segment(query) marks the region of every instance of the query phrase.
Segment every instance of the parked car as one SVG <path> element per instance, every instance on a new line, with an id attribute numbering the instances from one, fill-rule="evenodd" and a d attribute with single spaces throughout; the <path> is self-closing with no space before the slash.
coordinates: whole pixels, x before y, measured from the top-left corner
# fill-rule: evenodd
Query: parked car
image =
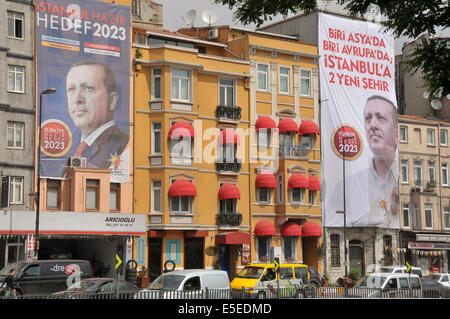
<path id="1" fill-rule="evenodd" d="M 363 276 L 351 291 L 352 297 L 375 298 L 384 297 L 395 298 L 420 298 L 422 295 L 422 288 L 420 278 L 418 275 L 414 274 L 392 273 L 382 273 L 376 272 Z"/>
<path id="2" fill-rule="evenodd" d="M 49 294 L 66 289 L 69 282 L 70 286 L 74 280 L 81 280 L 93 277 L 91 263 L 86 260 L 37 260 L 30 262 L 20 262 L 9 265 L 0 271 L 0 282 L 3 282 L 6 276 L 10 274 L 10 269 L 16 269 L 15 282 L 16 292 L 18 295 L 43 294 Z"/>
<path id="3" fill-rule="evenodd" d="M 92 295 L 102 293 L 112 295 L 117 292 L 117 282 L 118 282 L 116 278 L 88 278 L 90 279 L 85 279 L 75 284 L 63 291 L 61 291 L 51 294 L 56 297 L 72 298 L 88 298 Z M 120 295 L 127 295 L 132 296 L 139 290 L 136 286 L 129 282 L 124 280 L 119 280 L 119 291 Z"/>
<path id="4" fill-rule="evenodd" d="M 230 283 L 228 275 L 226 271 L 218 270 L 191 269 L 189 270 L 176 270 L 161 275 L 152 282 L 149 288 L 144 289 L 135 294 L 134 299 L 204 299 L 226 299 L 230 298 Z"/>
<path id="5" fill-rule="evenodd" d="M 434 280 L 430 278 L 425 278 L 421 280 L 423 294 L 423 298 L 450 298 L 450 288 L 445 286 L 444 286 L 435 280 Z"/>
<path id="6" fill-rule="evenodd" d="M 309 281 L 312 286 L 317 288 L 318 287 L 322 287 L 324 283 L 324 278 L 323 278 L 315 267 L 307 265 L 309 275 L 310 276 Z"/>
<path id="7" fill-rule="evenodd" d="M 407 273 L 407 267 L 405 266 L 382 266 L 375 272 L 386 273 Z M 411 266 L 411 274 L 415 274 L 419 276 L 421 279 L 423 276 L 422 271 L 420 267 L 417 267 Z"/>
<path id="8" fill-rule="evenodd" d="M 450 288 L 450 274 L 446 273 L 434 273 L 432 274 L 431 274 L 430 278 L 442 285 Z"/>

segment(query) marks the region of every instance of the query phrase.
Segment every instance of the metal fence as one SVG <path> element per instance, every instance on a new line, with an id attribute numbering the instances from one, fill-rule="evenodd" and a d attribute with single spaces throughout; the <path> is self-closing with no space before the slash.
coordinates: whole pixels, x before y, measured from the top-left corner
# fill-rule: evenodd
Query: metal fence
<path id="1" fill-rule="evenodd" d="M 32 295 L 0 297 L 0 299 L 143 299 L 220 299 L 224 300 L 229 299 L 301 299 L 309 298 L 320 299 L 332 299 L 361 298 L 365 299 L 374 298 L 384 299 L 385 298 L 408 299 L 415 298 L 450 298 L 449 290 L 443 289 L 432 290 L 412 289 L 381 289 L 359 288 L 298 288 L 291 287 L 277 289 L 269 288 L 254 290 L 249 289 L 237 290 L 225 290 L 207 289 L 203 291 L 148 291 L 144 290 L 132 293 L 114 292 L 107 292 L 83 294 L 41 295 Z"/>

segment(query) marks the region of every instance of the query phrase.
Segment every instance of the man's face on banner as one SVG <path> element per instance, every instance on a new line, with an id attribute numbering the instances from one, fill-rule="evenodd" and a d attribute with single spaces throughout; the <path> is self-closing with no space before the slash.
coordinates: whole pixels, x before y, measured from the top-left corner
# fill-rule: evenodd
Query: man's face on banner
<path id="1" fill-rule="evenodd" d="M 365 131 L 367 140 L 370 148 L 375 156 L 382 157 L 394 158 L 397 144 L 397 129 L 394 117 L 394 107 L 386 101 L 381 99 L 372 99 L 367 102 L 364 114 Z"/>
<path id="2" fill-rule="evenodd" d="M 104 82 L 104 71 L 102 67 L 98 65 L 80 65 L 71 69 L 67 75 L 66 84 L 68 107 L 69 113 L 74 123 L 82 132 L 83 136 L 87 135 L 103 124 L 113 119 L 113 113 L 117 100 L 117 92 L 110 92 L 109 94 Z"/>

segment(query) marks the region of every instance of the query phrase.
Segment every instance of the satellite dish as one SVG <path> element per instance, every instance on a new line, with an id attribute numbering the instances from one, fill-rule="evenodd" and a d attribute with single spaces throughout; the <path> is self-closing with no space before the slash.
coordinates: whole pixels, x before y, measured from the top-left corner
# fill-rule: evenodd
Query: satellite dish
<path id="1" fill-rule="evenodd" d="M 196 18 L 196 15 L 197 13 L 195 9 L 192 9 L 182 16 L 183 21 L 188 25 L 188 26 L 193 27 L 193 24 Z"/>
<path id="2" fill-rule="evenodd" d="M 202 12 L 202 19 L 209 27 L 217 21 L 217 16 L 214 12 L 207 10 L 206 10 Z"/>
<path id="3" fill-rule="evenodd" d="M 441 101 L 440 101 L 436 99 L 434 100 L 432 100 L 431 103 L 431 107 L 435 110 L 440 110 L 442 108 L 442 104 Z"/>

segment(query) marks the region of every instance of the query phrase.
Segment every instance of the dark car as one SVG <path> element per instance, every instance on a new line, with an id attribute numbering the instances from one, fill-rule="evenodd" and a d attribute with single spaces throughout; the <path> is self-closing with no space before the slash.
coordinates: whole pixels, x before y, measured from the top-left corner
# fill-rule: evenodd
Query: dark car
<path id="1" fill-rule="evenodd" d="M 450 298 L 450 288 L 444 286 L 440 284 L 436 281 L 432 279 L 428 278 L 423 278 L 425 279 L 421 279 L 423 296 L 425 298 Z"/>
<path id="2" fill-rule="evenodd" d="M 75 284 L 63 291 L 57 292 L 51 295 L 57 298 L 97 298 L 102 296 L 94 296 L 100 294 L 111 296 L 117 293 L 117 279 L 113 278 L 92 278 L 83 280 L 77 284 Z M 122 298 L 132 298 L 135 293 L 140 290 L 136 286 L 129 282 L 124 280 L 119 280 L 119 293 Z"/>
<path id="3" fill-rule="evenodd" d="M 5 277 L 10 273 L 10 269 L 16 269 L 15 280 L 15 286 L 17 295 L 42 295 L 49 294 L 66 289 L 70 283 L 79 280 L 93 277 L 91 263 L 86 260 L 71 260 L 39 260 L 27 262 L 27 261 L 15 263 L 9 265 L 0 271 L 0 282 L 3 282 Z"/>
<path id="4" fill-rule="evenodd" d="M 308 266 L 308 271 L 310 275 L 310 279 L 309 280 L 311 285 L 317 287 L 322 287 L 323 283 L 323 279 L 320 274 L 316 268 L 312 266 Z"/>

